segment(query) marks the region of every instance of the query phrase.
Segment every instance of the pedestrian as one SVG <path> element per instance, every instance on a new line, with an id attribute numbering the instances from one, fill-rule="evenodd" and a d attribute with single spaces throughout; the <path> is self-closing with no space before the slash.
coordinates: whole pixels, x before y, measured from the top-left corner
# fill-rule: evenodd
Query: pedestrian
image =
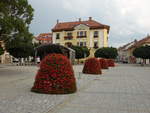
<path id="1" fill-rule="evenodd" d="M 40 63 L 40 57 L 37 57 L 36 62 L 37 60 L 37 65 L 41 64 Z"/>

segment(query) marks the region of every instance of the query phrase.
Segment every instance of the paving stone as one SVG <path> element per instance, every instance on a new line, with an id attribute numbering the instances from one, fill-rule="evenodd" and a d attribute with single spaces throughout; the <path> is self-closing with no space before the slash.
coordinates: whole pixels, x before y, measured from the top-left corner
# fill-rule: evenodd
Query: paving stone
<path id="1" fill-rule="evenodd" d="M 114 68 L 110 68 L 107 70 L 103 70 L 103 74 L 98 76 L 94 75 L 81 74 L 83 66 L 81 65 L 75 65 L 74 70 L 77 81 L 77 85 L 78 89 L 77 93 L 73 94 L 65 95 L 53 95 L 39 94 L 31 92 L 30 91 L 34 81 L 34 77 L 38 68 L 35 66 L 0 66 L 0 81 L 0 113 L 150 113 L 150 67 L 141 67 L 141 66 L 121 64 Z"/>

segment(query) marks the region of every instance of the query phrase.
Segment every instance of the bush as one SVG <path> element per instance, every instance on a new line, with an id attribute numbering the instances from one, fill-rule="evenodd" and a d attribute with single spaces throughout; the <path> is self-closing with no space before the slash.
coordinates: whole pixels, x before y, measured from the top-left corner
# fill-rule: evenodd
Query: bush
<path id="1" fill-rule="evenodd" d="M 72 49 L 75 50 L 75 57 L 76 59 L 80 59 L 88 57 L 90 54 L 89 49 L 86 47 L 75 46 L 71 46 Z"/>
<path id="2" fill-rule="evenodd" d="M 110 67 L 114 67 L 115 65 L 114 60 L 112 59 L 107 59 L 108 63 L 109 68 Z"/>
<path id="3" fill-rule="evenodd" d="M 35 48 L 36 53 L 36 57 L 37 56 L 41 57 L 39 58 L 42 59 L 49 54 L 55 54 L 53 53 L 58 54 L 63 54 L 63 55 L 68 57 L 69 59 L 69 49 L 61 45 L 55 44 L 45 44 L 41 45 Z"/>
<path id="4" fill-rule="evenodd" d="M 96 58 L 100 57 L 103 58 L 107 58 L 114 59 L 118 56 L 117 49 L 112 47 L 102 47 L 104 48 L 97 49 L 95 53 L 94 54 Z"/>
<path id="5" fill-rule="evenodd" d="M 108 61 L 105 59 L 99 59 L 100 64 L 102 69 L 108 69 Z"/>
<path id="6" fill-rule="evenodd" d="M 42 60 L 40 65 L 40 69 L 39 69 L 35 79 L 34 85 L 31 90 L 32 91 L 40 93 L 55 94 L 65 94 L 74 93 L 76 90 L 76 83 L 72 66 L 69 60 L 66 56 L 64 56 L 61 54 L 49 54 Z"/>
<path id="7" fill-rule="evenodd" d="M 83 73 L 90 74 L 101 74 L 102 73 L 101 70 L 101 66 L 98 60 L 99 59 L 94 58 L 90 58 L 86 60 L 84 65 L 83 72 Z"/>

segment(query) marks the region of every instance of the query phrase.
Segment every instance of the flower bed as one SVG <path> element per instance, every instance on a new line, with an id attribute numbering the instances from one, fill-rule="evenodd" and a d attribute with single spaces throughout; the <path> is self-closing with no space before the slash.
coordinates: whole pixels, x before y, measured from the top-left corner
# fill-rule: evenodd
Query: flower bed
<path id="1" fill-rule="evenodd" d="M 83 73 L 90 74 L 101 74 L 102 73 L 101 70 L 101 66 L 97 58 L 90 58 L 86 60 L 84 65 L 83 72 Z"/>
<path id="2" fill-rule="evenodd" d="M 99 59 L 100 64 L 102 69 L 108 69 L 109 68 L 107 59 L 105 59 L 101 58 L 103 59 Z"/>
<path id="3" fill-rule="evenodd" d="M 72 93 L 76 92 L 76 83 L 72 66 L 69 60 L 66 56 L 64 56 L 61 54 L 49 54 L 41 61 L 40 68 L 38 71 L 37 76 L 36 74 L 34 85 L 31 90 L 32 91 L 40 93 L 55 94 L 65 94 Z"/>
<path id="4" fill-rule="evenodd" d="M 110 67 L 114 67 L 115 65 L 114 61 L 115 60 L 111 59 L 106 60 L 108 61 L 108 66 Z"/>

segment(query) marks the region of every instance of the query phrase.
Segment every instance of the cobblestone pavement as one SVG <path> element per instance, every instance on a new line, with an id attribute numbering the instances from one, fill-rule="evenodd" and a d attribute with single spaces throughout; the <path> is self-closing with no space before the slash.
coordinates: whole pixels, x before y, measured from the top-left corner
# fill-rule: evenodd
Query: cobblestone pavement
<path id="1" fill-rule="evenodd" d="M 98 76 L 94 75 L 85 75 L 81 73 L 83 67 L 78 65 L 79 66 L 74 66 L 75 75 L 76 75 L 78 89 L 77 93 L 66 95 L 52 95 L 38 94 L 30 92 L 30 88 L 32 87 L 34 81 L 34 77 L 36 72 L 38 68 L 34 66 L 27 66 L 29 67 L 21 66 L 0 66 L 0 113 L 150 113 L 150 67 L 143 67 L 131 65 L 120 65 L 114 68 L 110 68 L 109 70 L 103 70 L 103 74 Z"/>

